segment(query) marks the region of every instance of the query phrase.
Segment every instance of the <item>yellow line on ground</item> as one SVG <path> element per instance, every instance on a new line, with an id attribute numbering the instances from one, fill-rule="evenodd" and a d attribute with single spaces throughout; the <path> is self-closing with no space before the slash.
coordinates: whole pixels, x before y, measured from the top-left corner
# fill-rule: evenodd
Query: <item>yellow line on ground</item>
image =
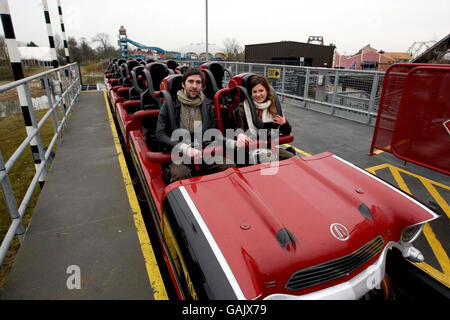
<path id="1" fill-rule="evenodd" d="M 447 275 L 437 270 L 426 263 L 422 262 L 423 263 L 412 263 L 426 273 L 445 285 L 450 288 L 450 277 Z"/>
<path id="2" fill-rule="evenodd" d="M 440 272 L 424 262 L 420 264 L 423 270 L 433 276 L 438 280 L 443 283 L 447 286 L 450 286 L 450 262 L 447 254 L 442 245 L 437 238 L 430 225 L 427 222 L 424 227 L 423 232 L 432 250 L 442 269 L 444 273 Z M 407 193 L 413 195 L 409 189 L 401 176 L 399 171 L 397 167 L 393 166 L 388 166 L 395 180 L 401 189 Z M 416 265 L 420 265 L 416 263 Z"/>
<path id="3" fill-rule="evenodd" d="M 450 190 L 450 187 L 438 182 L 432 180 L 422 176 L 416 174 L 408 171 L 404 169 L 395 167 L 399 170 L 399 171 L 417 178 L 423 181 L 427 181 L 431 183 L 432 184 L 445 189 Z"/>
<path id="4" fill-rule="evenodd" d="M 402 190 L 411 195 L 412 195 L 411 191 L 409 189 L 401 176 L 397 167 L 390 165 L 389 168 L 392 174 L 392 175 L 399 186 Z"/>
<path id="5" fill-rule="evenodd" d="M 430 225 L 427 223 L 424 227 L 423 231 L 441 267 L 444 273 L 448 280 L 450 280 L 450 262 L 449 258 L 446 252 L 441 244 L 437 238 Z M 450 287 L 450 281 L 445 284 Z"/>
<path id="6" fill-rule="evenodd" d="M 383 150 L 376 150 L 378 151 L 374 151 L 374 155 L 375 154 L 377 155 L 382 153 L 385 151 Z"/>
<path id="7" fill-rule="evenodd" d="M 291 144 L 283 144 L 288 147 L 292 147 L 298 152 L 301 154 L 305 155 L 306 156 L 310 156 L 312 155 L 302 150 L 290 145 Z"/>
<path id="8" fill-rule="evenodd" d="M 384 163 L 384 164 L 379 165 L 367 168 L 365 170 L 375 175 L 376 175 L 376 171 L 390 166 L 389 165 L 388 163 Z"/>
<path id="9" fill-rule="evenodd" d="M 449 218 L 450 218 L 450 208 L 446 201 L 445 201 L 436 189 L 431 182 L 424 179 L 420 179 L 421 181 L 433 197 Z"/>
<path id="10" fill-rule="evenodd" d="M 105 91 L 103 91 L 109 120 L 120 165 L 129 201 L 133 214 L 135 225 L 144 259 L 151 286 L 154 292 L 154 300 L 168 300 L 168 298 L 155 256 L 145 225 L 128 170 L 119 140 L 115 124 L 111 114 L 109 102 Z"/>

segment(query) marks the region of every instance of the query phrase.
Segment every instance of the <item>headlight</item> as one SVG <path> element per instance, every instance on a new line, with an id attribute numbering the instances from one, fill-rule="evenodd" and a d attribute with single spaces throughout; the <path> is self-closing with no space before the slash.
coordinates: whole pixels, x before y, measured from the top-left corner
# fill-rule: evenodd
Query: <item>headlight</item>
<path id="1" fill-rule="evenodd" d="M 401 236 L 401 242 L 405 243 L 409 243 L 414 241 L 418 236 L 422 230 L 424 226 L 424 224 L 420 224 L 416 225 L 410 226 L 404 229 L 403 230 Z"/>

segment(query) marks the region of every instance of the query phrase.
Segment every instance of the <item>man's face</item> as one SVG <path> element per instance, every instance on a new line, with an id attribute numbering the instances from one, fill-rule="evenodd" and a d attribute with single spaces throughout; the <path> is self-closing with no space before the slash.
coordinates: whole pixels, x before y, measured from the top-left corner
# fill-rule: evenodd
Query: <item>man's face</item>
<path id="1" fill-rule="evenodd" d="M 186 95 L 189 99 L 193 99 L 197 98 L 201 91 L 202 87 L 202 81 L 201 76 L 196 74 L 197 75 L 192 75 L 187 78 L 186 79 L 184 84 L 182 84 L 184 91 Z"/>

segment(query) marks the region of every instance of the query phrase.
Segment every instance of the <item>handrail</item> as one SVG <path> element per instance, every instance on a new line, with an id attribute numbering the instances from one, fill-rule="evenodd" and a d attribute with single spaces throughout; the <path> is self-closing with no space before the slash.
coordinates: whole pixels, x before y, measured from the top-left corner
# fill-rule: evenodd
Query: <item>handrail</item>
<path id="1" fill-rule="evenodd" d="M 31 81 L 37 79 L 41 78 L 49 74 L 65 69 L 69 68 L 67 67 L 78 65 L 76 62 L 47 71 L 18 80 L 0 86 L 0 93 Z"/>
<path id="2" fill-rule="evenodd" d="M 27 129 L 27 136 L 6 162 L 4 162 L 2 154 L 0 149 L 0 184 L 12 222 L 7 232 L 0 245 L 0 267 L 4 259 L 15 236 L 18 236 L 20 244 L 22 244 L 25 232 L 22 223 L 22 219 L 38 183 L 45 181 L 45 177 L 47 170 L 47 162 L 50 157 L 54 145 L 58 143 L 63 129 L 66 126 L 67 120 L 72 111 L 72 107 L 79 96 L 81 89 L 81 77 L 77 63 L 72 63 L 0 86 L 0 93 L 15 88 L 24 90 L 30 109 L 30 115 L 33 126 Z M 17 204 L 8 175 L 8 174 L 24 151 L 32 141 L 36 141 L 39 150 L 44 150 L 42 144 L 39 133 L 41 128 L 52 115 L 54 134 L 46 151 L 39 152 L 40 164 L 35 164 L 36 172 L 19 206 Z M 49 109 L 38 123 L 33 109 L 31 95 L 29 90 L 28 83 L 37 79 L 43 79 L 48 99 Z M 60 92 L 50 85 L 50 80 L 53 76 L 61 83 L 60 79 L 63 79 L 65 89 L 64 92 Z M 59 106 L 62 111 L 63 117 L 61 120 L 57 119 L 57 109 Z M 62 71 L 63 76 L 62 78 L 60 72 Z"/>

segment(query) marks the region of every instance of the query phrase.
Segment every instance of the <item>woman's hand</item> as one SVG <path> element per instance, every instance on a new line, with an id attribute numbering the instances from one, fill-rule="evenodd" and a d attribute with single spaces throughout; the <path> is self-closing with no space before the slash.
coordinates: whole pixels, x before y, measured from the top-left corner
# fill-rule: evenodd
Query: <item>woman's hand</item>
<path id="1" fill-rule="evenodd" d="M 274 116 L 273 121 L 277 124 L 281 125 L 280 126 L 285 124 L 286 123 L 286 119 L 284 114 L 283 112 L 282 116 L 278 115 L 278 114 Z"/>
<path id="2" fill-rule="evenodd" d="M 201 151 L 191 147 L 188 147 L 186 151 L 186 152 L 189 157 L 197 159 L 202 157 L 202 153 Z"/>
<path id="3" fill-rule="evenodd" d="M 245 144 L 250 142 L 251 140 L 248 136 L 242 133 L 239 133 L 237 137 L 236 146 L 237 148 L 241 148 L 241 147 L 245 146 Z"/>

